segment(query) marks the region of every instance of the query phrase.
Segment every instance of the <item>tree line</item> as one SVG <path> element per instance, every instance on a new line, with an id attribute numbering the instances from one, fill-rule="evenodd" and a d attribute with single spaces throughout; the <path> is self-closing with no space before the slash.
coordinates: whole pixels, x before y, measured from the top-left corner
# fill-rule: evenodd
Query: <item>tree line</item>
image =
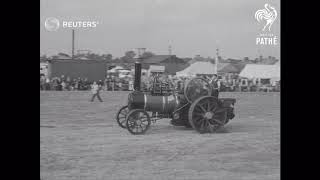
<path id="1" fill-rule="evenodd" d="M 124 55 L 125 56 L 119 57 L 114 58 L 112 54 L 99 54 L 90 52 L 84 53 L 78 53 L 74 55 L 74 59 L 80 59 L 99 60 L 103 60 L 111 62 L 118 62 L 129 63 L 135 61 L 134 57 L 135 58 L 137 54 L 133 51 L 126 51 Z M 59 59 L 64 58 L 69 59 L 73 58 L 68 54 L 64 53 L 59 53 L 56 55 L 48 56 L 44 54 L 42 56 L 40 53 L 40 61 L 43 60 L 55 59 Z M 147 58 L 151 57 L 155 55 L 153 52 L 147 51 L 140 56 L 143 58 Z"/>

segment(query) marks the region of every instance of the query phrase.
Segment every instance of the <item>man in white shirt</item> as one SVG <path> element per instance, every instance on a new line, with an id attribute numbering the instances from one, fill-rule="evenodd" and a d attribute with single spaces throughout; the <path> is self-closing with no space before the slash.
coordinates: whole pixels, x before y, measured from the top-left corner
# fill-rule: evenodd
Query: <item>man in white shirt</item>
<path id="1" fill-rule="evenodd" d="M 92 85 L 91 86 L 91 91 L 93 95 L 92 94 L 91 102 L 93 102 L 96 96 L 100 102 L 103 102 L 100 96 L 101 85 L 99 85 L 94 81 Z"/>

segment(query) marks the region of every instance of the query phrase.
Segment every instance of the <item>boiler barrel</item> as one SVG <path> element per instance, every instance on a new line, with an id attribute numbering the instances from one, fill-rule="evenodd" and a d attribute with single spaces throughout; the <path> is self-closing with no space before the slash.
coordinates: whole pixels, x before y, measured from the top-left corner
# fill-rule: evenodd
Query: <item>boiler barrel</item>
<path id="1" fill-rule="evenodd" d="M 153 96 L 143 93 L 139 92 L 135 92 L 130 94 L 129 93 L 128 103 L 129 109 L 144 109 L 145 111 L 149 111 L 163 113 L 172 113 L 178 106 L 179 102 L 176 96 L 172 95 L 168 96 Z"/>

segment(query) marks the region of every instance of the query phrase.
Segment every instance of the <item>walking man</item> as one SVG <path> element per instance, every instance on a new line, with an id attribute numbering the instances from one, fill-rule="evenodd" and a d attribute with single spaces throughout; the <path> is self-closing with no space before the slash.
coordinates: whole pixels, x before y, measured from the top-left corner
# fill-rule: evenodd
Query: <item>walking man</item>
<path id="1" fill-rule="evenodd" d="M 91 91 L 93 95 L 92 94 L 91 102 L 93 102 L 95 98 L 96 96 L 100 102 L 103 102 L 100 96 L 100 91 L 102 87 L 103 86 L 99 85 L 94 81 L 91 87 Z"/>

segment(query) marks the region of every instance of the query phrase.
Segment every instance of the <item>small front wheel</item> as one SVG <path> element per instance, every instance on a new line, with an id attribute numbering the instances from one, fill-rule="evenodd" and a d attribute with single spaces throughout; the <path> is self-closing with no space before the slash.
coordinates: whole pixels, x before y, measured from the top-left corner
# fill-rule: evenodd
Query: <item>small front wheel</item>
<path id="1" fill-rule="evenodd" d="M 126 126 L 128 130 L 131 134 L 138 135 L 143 134 L 147 131 L 150 126 L 151 122 L 150 117 L 148 113 L 142 109 L 134 109 L 129 112 L 126 118 Z"/>

